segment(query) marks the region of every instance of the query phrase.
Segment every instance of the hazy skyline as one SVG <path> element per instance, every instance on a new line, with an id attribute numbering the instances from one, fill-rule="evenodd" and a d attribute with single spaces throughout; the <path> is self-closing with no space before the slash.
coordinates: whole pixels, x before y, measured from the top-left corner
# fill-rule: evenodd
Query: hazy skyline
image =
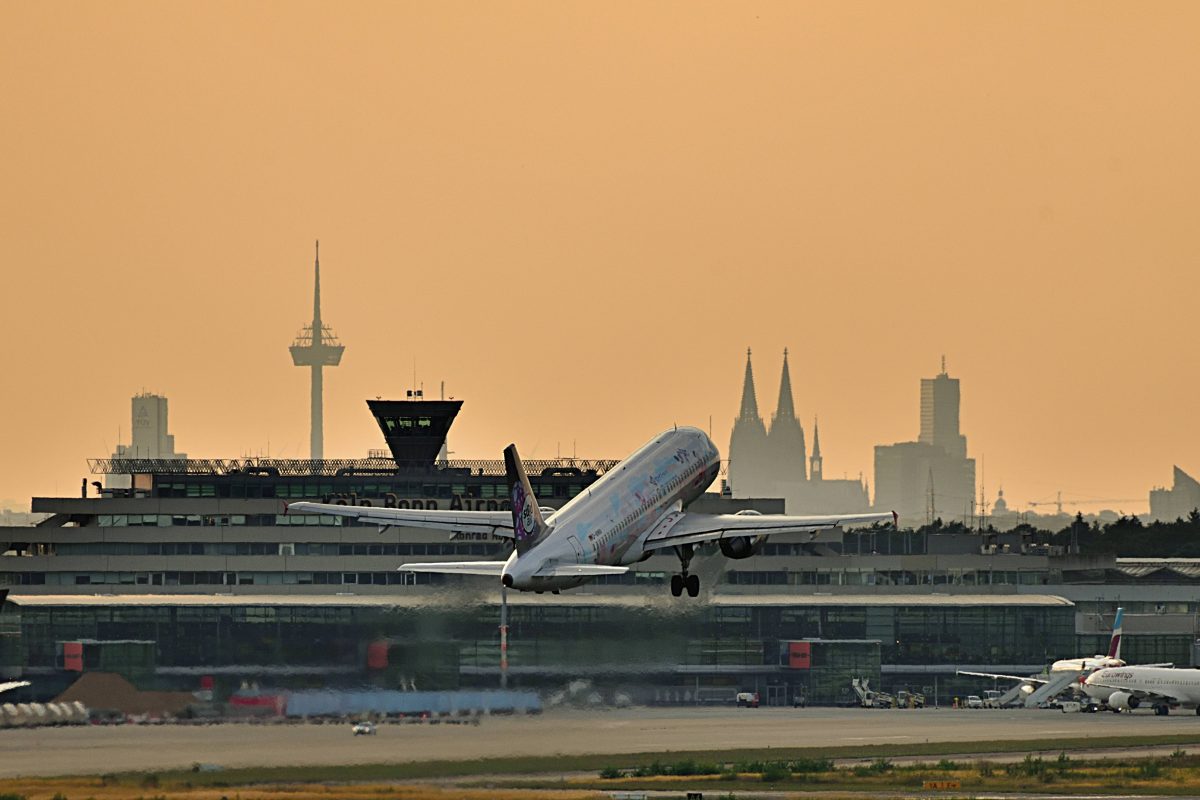
<path id="1" fill-rule="evenodd" d="M 308 455 L 308 371 L 292 367 L 287 347 L 311 313 L 313 239 L 321 238 L 323 315 L 348 349 L 325 381 L 325 454 L 356 457 L 383 445 L 364 399 L 401 396 L 413 379 L 467 401 L 449 441 L 456 457 L 495 458 L 510 440 L 527 456 L 621 457 L 671 423 L 709 426 L 723 455 L 739 402 L 745 347 L 752 346 L 761 414 L 774 411 L 783 347 L 789 348 L 797 412 L 807 431 L 818 414 L 827 477 L 871 475 L 874 445 L 917 438 L 920 378 L 937 374 L 941 354 L 962 384 L 962 425 L 991 501 L 1002 484 L 1013 507 L 1054 496 L 1132 499 L 1107 506 L 1144 511 L 1150 487 L 1170 483 L 1172 463 L 1200 473 L 1194 203 L 1200 172 L 1196 5 L 879 3 L 354 4 L 202 4 L 6 5 L 0 35 L 4 109 L 0 190 L 4 286 L 0 497 L 77 493 L 89 457 L 108 456 L 129 424 L 129 397 L 144 389 L 167 395 L 177 444 L 192 456 Z"/>

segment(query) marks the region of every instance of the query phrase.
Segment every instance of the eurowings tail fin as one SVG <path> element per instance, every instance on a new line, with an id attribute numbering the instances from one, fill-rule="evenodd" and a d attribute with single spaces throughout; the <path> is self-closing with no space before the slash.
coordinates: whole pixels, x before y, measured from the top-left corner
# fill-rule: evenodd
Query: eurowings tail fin
<path id="1" fill-rule="evenodd" d="M 505 466 L 514 525 L 514 537 L 518 553 L 524 553 L 537 544 L 545 535 L 548 529 L 543 519 L 534 493 L 514 444 L 510 444 L 504 451 Z"/>
<path id="2" fill-rule="evenodd" d="M 1123 615 L 1123 608 L 1118 608 L 1116 614 L 1108 655 L 1110 658 L 1119 659 L 1121 646 Z"/>

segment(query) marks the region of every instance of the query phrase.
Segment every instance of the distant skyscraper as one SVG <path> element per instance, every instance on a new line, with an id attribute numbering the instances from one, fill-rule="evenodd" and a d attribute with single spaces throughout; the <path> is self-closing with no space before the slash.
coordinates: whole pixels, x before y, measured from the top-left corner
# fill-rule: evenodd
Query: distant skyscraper
<path id="1" fill-rule="evenodd" d="M 966 458 L 966 439 L 960 432 L 960 381 L 947 375 L 943 356 L 941 372 L 934 378 L 921 380 L 921 425 L 919 442 L 940 446 L 950 455 L 960 458 Z"/>
<path id="2" fill-rule="evenodd" d="M 768 433 L 766 453 L 770 466 L 772 480 L 776 483 L 788 485 L 807 480 L 805 434 L 796 416 L 788 360 L 788 352 L 785 347 L 777 408 Z"/>
<path id="3" fill-rule="evenodd" d="M 128 445 L 118 443 L 112 458 L 117 459 L 187 459 L 187 454 L 175 451 L 174 437 L 168 430 L 168 399 L 163 396 L 144 392 L 131 399 L 131 416 L 130 441 Z M 105 484 L 107 488 L 130 488 L 130 474 L 106 475 Z"/>
<path id="4" fill-rule="evenodd" d="M 1176 465 L 1173 472 L 1173 489 L 1157 488 L 1150 491 L 1149 498 L 1151 518 L 1162 521 L 1174 521 L 1180 518 L 1186 519 L 1193 510 L 1200 510 L 1200 482 Z"/>
<path id="5" fill-rule="evenodd" d="M 941 373 L 934 378 L 921 380 L 921 429 L 919 441 L 875 446 L 875 505 L 877 509 L 895 511 L 911 525 L 921 525 L 931 517 L 947 520 L 971 520 L 975 509 L 975 460 L 967 457 L 966 438 L 959 431 L 959 380 L 948 377 L 943 359 Z"/>
<path id="6" fill-rule="evenodd" d="M 303 328 L 290 348 L 294 365 L 311 367 L 311 407 L 310 458 L 323 460 L 323 368 L 338 366 L 344 350 L 332 329 L 323 323 L 321 316 L 319 254 L 319 240 L 316 245 L 313 321 Z"/>

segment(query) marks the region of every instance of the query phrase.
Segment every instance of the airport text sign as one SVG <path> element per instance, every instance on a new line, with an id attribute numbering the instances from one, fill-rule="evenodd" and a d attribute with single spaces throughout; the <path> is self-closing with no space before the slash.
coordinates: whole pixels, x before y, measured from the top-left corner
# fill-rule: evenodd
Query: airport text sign
<path id="1" fill-rule="evenodd" d="M 928 790 L 956 790 L 961 789 L 961 780 L 927 780 L 923 782 L 923 789 Z"/>
<path id="2" fill-rule="evenodd" d="M 811 642 L 788 642 L 788 667 L 792 669 L 804 669 L 806 670 L 811 668 Z"/>

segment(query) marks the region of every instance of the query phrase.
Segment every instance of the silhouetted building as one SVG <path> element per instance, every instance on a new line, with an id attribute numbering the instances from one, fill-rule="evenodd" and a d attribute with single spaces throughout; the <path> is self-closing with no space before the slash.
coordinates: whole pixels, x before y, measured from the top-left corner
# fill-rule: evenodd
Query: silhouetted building
<path id="1" fill-rule="evenodd" d="M 945 360 L 943 356 L 941 373 L 935 377 L 921 380 L 921 426 L 919 442 L 940 446 L 950 455 L 959 458 L 966 458 L 966 438 L 960 433 L 959 420 L 960 394 L 959 380 L 948 377 L 945 368 Z"/>
<path id="2" fill-rule="evenodd" d="M 767 432 L 758 409 L 751 358 L 751 352 L 748 347 L 740 410 L 731 433 L 728 455 L 729 459 L 728 478 L 730 488 L 734 497 L 743 498 L 768 496 L 763 493 L 770 480 L 769 458 L 767 454 Z"/>
<path id="3" fill-rule="evenodd" d="M 811 480 L 806 467 L 807 455 L 804 431 L 796 415 L 787 350 L 785 349 L 778 404 L 768 433 L 758 412 L 750 355 L 748 350 L 741 410 L 731 435 L 729 477 L 732 496 L 736 498 L 783 498 L 788 513 L 848 513 L 868 510 L 869 495 L 861 481 L 848 479 L 826 480 L 823 475 L 823 462 L 818 444 L 814 442 Z"/>
<path id="4" fill-rule="evenodd" d="M 939 518 L 946 520 L 971 520 L 975 511 L 975 461 L 966 457 L 966 440 L 959 430 L 960 382 L 947 376 L 943 358 L 942 371 L 937 377 L 921 381 L 921 431 L 919 441 L 875 446 L 875 508 L 896 511 L 910 525 Z"/>
<path id="5" fill-rule="evenodd" d="M 1186 518 L 1193 510 L 1200 509 L 1200 482 L 1175 465 L 1174 470 L 1174 483 L 1172 489 L 1160 488 L 1152 489 L 1149 494 L 1150 512 L 1152 518 L 1165 521 L 1173 521 L 1180 518 Z"/>
<path id="6" fill-rule="evenodd" d="M 345 347 L 341 345 L 332 329 L 323 323 L 321 315 L 319 253 L 319 241 L 316 246 L 313 321 L 303 328 L 290 348 L 294 365 L 311 367 L 311 399 L 310 457 L 315 460 L 323 459 L 323 368 L 339 366 Z"/>
<path id="7" fill-rule="evenodd" d="M 807 480 L 805 435 L 795 411 L 788 360 L 788 352 L 785 347 L 777 407 L 767 437 L 765 454 L 771 469 L 770 479 L 774 484 L 790 486 Z"/>
<path id="8" fill-rule="evenodd" d="M 182 460 L 187 458 L 186 453 L 176 452 L 174 438 L 168 429 L 168 399 L 160 395 L 144 392 L 133 397 L 131 403 L 131 439 L 128 445 L 118 443 L 112 459 L 161 459 Z M 105 488 L 130 488 L 130 475 L 106 475 Z"/>
<path id="9" fill-rule="evenodd" d="M 823 459 L 821 455 L 819 436 L 819 430 L 816 418 L 814 418 L 813 448 L 810 463 L 810 476 L 812 481 L 821 481 L 823 478 Z"/>

